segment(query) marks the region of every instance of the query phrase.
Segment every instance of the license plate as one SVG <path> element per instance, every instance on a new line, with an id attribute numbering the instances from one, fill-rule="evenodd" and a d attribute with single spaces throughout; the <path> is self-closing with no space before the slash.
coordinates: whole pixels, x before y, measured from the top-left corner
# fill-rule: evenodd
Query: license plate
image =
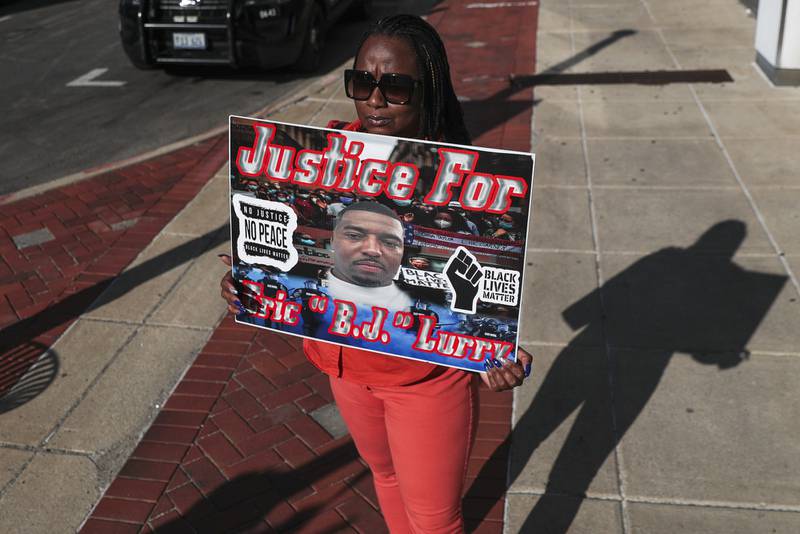
<path id="1" fill-rule="evenodd" d="M 270 18 L 274 18 L 279 16 L 279 7 L 269 7 L 271 8 L 258 9 L 258 17 L 262 20 Z"/>
<path id="2" fill-rule="evenodd" d="M 173 33 L 173 45 L 175 49 L 205 49 L 206 47 L 205 33 Z"/>

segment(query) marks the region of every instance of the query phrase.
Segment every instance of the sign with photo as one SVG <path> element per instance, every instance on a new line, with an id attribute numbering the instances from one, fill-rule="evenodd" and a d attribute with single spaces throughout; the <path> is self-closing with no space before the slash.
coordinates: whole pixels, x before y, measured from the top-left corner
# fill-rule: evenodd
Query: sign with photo
<path id="1" fill-rule="evenodd" d="M 474 371 L 483 371 L 486 357 L 516 359 L 534 159 L 532 154 L 319 128 L 232 116 L 230 120 L 230 186 L 233 277 L 241 289 L 240 298 L 245 311 L 236 317 L 237 322 L 330 343 Z"/>

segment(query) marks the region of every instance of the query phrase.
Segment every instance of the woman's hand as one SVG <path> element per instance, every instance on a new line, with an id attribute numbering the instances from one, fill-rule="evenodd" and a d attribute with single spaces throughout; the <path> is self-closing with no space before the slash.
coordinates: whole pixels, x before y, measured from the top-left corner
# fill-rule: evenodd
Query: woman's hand
<path id="1" fill-rule="evenodd" d="M 480 373 L 481 378 L 488 388 L 494 391 L 502 391 L 512 389 L 522 384 L 525 378 L 530 375 L 532 366 L 532 356 L 519 346 L 517 354 L 517 361 L 513 363 L 505 359 L 501 362 L 495 359 L 488 359 L 484 364 L 487 370 L 485 373 Z"/>
<path id="2" fill-rule="evenodd" d="M 228 311 L 236 315 L 240 314 L 245 311 L 239 299 L 239 297 L 234 282 L 231 271 L 230 270 L 225 273 L 220 282 L 221 292 L 221 296 L 227 303 L 227 307 Z M 219 257 L 224 264 L 230 267 L 232 264 L 230 255 L 220 254 Z"/>

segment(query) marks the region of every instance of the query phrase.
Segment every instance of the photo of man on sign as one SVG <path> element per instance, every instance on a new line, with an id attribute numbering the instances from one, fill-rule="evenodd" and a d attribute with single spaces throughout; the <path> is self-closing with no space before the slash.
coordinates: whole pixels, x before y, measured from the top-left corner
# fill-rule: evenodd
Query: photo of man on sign
<path id="1" fill-rule="evenodd" d="M 401 310 L 410 308 L 412 300 L 405 292 L 398 288 L 394 281 L 400 267 L 404 248 L 404 233 L 402 224 L 391 209 L 377 202 L 360 202 L 346 208 L 340 212 L 333 234 L 332 244 L 334 264 L 328 275 L 329 294 L 334 298 L 347 299 L 360 306 L 384 306 L 390 309 Z"/>
<path id="2" fill-rule="evenodd" d="M 373 135 L 355 131 L 341 131 L 231 117 L 231 232 L 234 279 L 246 293 L 244 311 L 237 316 L 237 322 L 340 345 L 481 372 L 487 357 L 514 360 L 516 356 L 526 228 L 529 212 L 533 156 L 529 154 Z"/>

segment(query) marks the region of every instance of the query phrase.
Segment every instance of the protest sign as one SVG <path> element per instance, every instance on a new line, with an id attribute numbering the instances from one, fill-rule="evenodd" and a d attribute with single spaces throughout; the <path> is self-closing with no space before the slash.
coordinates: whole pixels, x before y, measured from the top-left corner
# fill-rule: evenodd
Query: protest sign
<path id="1" fill-rule="evenodd" d="M 230 188 L 233 273 L 236 283 L 251 290 L 240 292 L 244 312 L 236 317 L 237 322 L 335 344 L 481 372 L 486 357 L 516 359 L 527 231 L 533 178 L 533 154 L 317 128 L 234 116 L 230 117 Z"/>

